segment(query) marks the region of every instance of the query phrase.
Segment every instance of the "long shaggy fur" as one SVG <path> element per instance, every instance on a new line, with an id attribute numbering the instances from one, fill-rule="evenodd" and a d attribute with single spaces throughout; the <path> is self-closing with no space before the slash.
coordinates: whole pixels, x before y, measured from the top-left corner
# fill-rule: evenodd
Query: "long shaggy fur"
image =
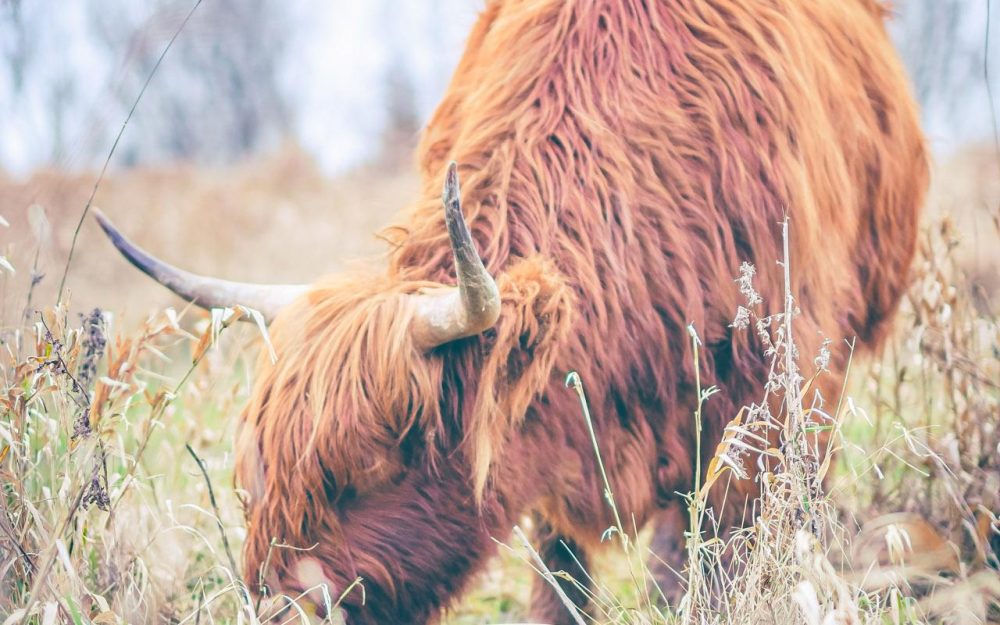
<path id="1" fill-rule="evenodd" d="M 584 381 L 619 508 L 642 523 L 677 504 L 673 493 L 690 491 L 693 480 L 693 356 L 685 327 L 692 323 L 704 343 L 702 380 L 726 391 L 707 405 L 705 454 L 710 452 L 739 407 L 755 400 L 767 372 L 757 339 L 729 327 L 741 296 L 732 279 L 743 260 L 758 267 L 757 287 L 766 302 L 782 302 L 780 221 L 790 216 L 793 288 L 803 312 L 797 331 L 801 352 L 814 354 L 825 338 L 857 337 L 862 353 L 880 345 L 906 283 L 927 176 L 925 149 L 912 96 L 883 26 L 883 8 L 873 0 L 808 1 L 794 0 L 501 0 L 490 2 L 470 35 L 467 49 L 418 149 L 424 192 L 389 231 L 389 268 L 381 275 L 351 273 L 322 283 L 276 318 L 270 334 L 280 356 L 276 364 L 264 361 L 240 431 L 238 478 L 251 494 L 245 555 L 248 578 L 262 574 L 278 588 L 301 589 L 307 582 L 295 573 L 304 552 L 272 547 L 272 540 L 307 549 L 335 586 L 365 576 L 369 602 L 347 598 L 350 622 L 417 622 L 435 618 L 492 550 L 489 535 L 505 535 L 518 515 L 535 508 L 546 520 L 546 529 L 588 550 L 609 522 L 586 430 L 575 397 L 561 386 L 566 372 L 576 369 Z M 460 163 L 465 213 L 486 266 L 498 278 L 504 308 L 496 328 L 422 354 L 408 336 L 413 292 L 455 281 L 439 196 L 446 161 Z M 838 388 L 846 357 L 839 349 L 830 364 L 829 388 Z M 753 494 L 750 481 L 735 492 Z"/>

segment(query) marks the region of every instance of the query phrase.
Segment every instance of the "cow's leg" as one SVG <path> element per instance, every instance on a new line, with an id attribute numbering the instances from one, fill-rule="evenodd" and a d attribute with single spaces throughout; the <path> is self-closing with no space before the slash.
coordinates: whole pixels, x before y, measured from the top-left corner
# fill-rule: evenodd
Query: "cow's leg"
<path id="1" fill-rule="evenodd" d="M 688 515 L 682 500 L 671 500 L 658 513 L 654 521 L 654 527 L 650 548 L 653 553 L 650 557 L 649 568 L 655 583 L 662 594 L 671 605 L 675 608 L 683 592 L 682 580 L 687 554 L 684 532 L 688 527 Z"/>
<path id="2" fill-rule="evenodd" d="M 582 548 L 574 542 L 558 533 L 547 523 L 536 517 L 537 528 L 535 535 L 538 552 L 548 569 L 554 573 L 563 570 L 575 579 L 576 583 L 557 577 L 557 583 L 570 601 L 581 610 L 585 610 L 590 599 L 584 588 L 589 590 L 588 561 Z M 552 585 L 540 576 L 536 576 L 532 586 L 530 614 L 533 622 L 555 625 L 574 625 L 576 621 Z"/>
<path id="3" fill-rule="evenodd" d="M 653 577 L 663 595 L 672 607 L 676 608 L 683 594 L 687 577 L 688 554 L 685 534 L 690 528 L 690 519 L 686 502 L 673 499 L 663 504 L 657 515 L 651 545 L 652 552 L 649 567 Z M 746 483 L 739 485 L 733 484 L 723 484 L 710 495 L 707 504 L 712 510 L 712 516 L 720 527 L 717 535 L 706 520 L 702 530 L 702 540 L 708 540 L 716 536 L 729 546 L 719 556 L 718 561 L 706 557 L 702 562 L 701 576 L 713 585 L 718 582 L 718 568 L 728 571 L 730 575 L 736 574 L 741 560 L 732 550 L 742 544 L 738 541 L 734 544 L 729 540 L 734 529 L 744 527 L 751 523 L 751 500 L 756 494 L 746 492 Z"/>

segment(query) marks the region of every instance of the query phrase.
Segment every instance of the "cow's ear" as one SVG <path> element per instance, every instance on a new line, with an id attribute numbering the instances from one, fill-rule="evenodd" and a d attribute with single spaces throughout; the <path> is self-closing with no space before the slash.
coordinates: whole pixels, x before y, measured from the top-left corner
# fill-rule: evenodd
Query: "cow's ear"
<path id="1" fill-rule="evenodd" d="M 515 263 L 499 276 L 497 282 L 502 302 L 500 318 L 493 330 L 495 334 L 482 363 L 475 407 L 466 426 L 472 453 L 476 491 L 480 496 L 487 481 L 495 450 L 522 421 L 529 405 L 551 382 L 552 370 L 560 351 L 560 346 L 565 344 L 573 323 L 575 295 L 554 263 L 534 255 Z"/>

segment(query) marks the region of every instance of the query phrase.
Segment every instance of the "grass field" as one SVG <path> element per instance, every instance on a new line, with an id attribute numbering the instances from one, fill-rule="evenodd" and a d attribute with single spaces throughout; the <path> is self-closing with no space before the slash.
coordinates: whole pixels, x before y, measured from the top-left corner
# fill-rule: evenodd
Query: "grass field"
<path id="1" fill-rule="evenodd" d="M 186 310 L 119 259 L 90 223 L 85 224 L 69 280 L 69 308 L 54 308 L 55 294 L 76 223 L 95 176 L 47 172 L 26 181 L 0 179 L 0 214 L 9 221 L 3 273 L 0 425 L 0 622 L 185 623 L 254 622 L 268 613 L 247 596 L 239 569 L 242 528 L 240 497 L 232 482 L 234 418 L 246 400 L 261 339 L 255 328 L 225 316 Z M 911 292 L 902 307 L 896 335 L 877 363 L 855 363 L 831 437 L 840 449 L 824 494 L 812 501 L 813 513 L 826 529 L 818 540 L 791 527 L 798 494 L 820 473 L 776 476 L 783 485 L 762 502 L 770 534 L 756 528 L 737 538 L 762 546 L 746 554 L 743 577 L 718 585 L 691 571 L 687 603 L 666 613 L 648 602 L 644 575 L 645 537 L 626 542 L 617 537 L 595 569 L 602 622 L 774 622 L 837 623 L 1000 622 L 1000 581 L 996 551 L 1000 545 L 1000 331 L 997 321 L 1000 183 L 991 153 L 972 150 L 939 167 Z M 375 233 L 417 188 L 412 176 L 369 170 L 328 181 L 294 148 L 271 158 L 224 171 L 182 167 L 122 173 L 107 180 L 94 200 L 142 245 L 182 265 L 238 280 L 304 280 L 380 250 Z M 509 544 L 465 599 L 445 616 L 448 624 L 522 621 L 534 572 L 528 550 L 511 536 Z M 711 567 L 717 546 L 709 537 L 690 541 L 692 553 Z M 786 380 L 784 390 L 808 408 L 808 392 Z M 704 514 L 696 493 L 691 510 Z"/>

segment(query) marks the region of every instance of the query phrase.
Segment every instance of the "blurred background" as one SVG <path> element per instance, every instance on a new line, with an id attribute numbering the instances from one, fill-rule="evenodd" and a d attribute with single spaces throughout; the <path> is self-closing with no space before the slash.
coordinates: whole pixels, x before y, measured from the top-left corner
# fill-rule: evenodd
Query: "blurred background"
<path id="1" fill-rule="evenodd" d="M 11 225 L 0 229 L 0 251 L 15 271 L 0 266 L 5 321 L 24 313 L 31 282 L 33 302 L 50 303 L 55 297 L 76 225 L 115 138 L 165 47 L 177 36 L 141 98 L 115 152 L 94 200 L 136 242 L 180 266 L 232 279 L 252 281 L 308 281 L 351 260 L 375 255 L 383 249 L 375 235 L 414 196 L 417 186 L 411 155 L 420 131 L 446 87 L 483 0 L 373 0 L 362 2 L 303 0 L 205 0 L 192 12 L 196 0 L 0 0 L 0 214 Z M 990 91 L 1000 98 L 1000 38 L 987 36 L 1000 32 L 1000 6 L 990 7 L 989 0 L 897 0 L 889 27 L 909 70 L 935 156 L 935 179 L 929 213 L 949 212 L 964 235 L 961 256 L 987 301 L 998 289 L 994 237 L 978 243 L 977 232 L 990 231 L 1000 203 L 1000 158 Z M 138 319 L 154 307 L 180 303 L 120 260 L 89 218 L 83 227 L 67 283 L 74 311 L 99 305 Z"/>

